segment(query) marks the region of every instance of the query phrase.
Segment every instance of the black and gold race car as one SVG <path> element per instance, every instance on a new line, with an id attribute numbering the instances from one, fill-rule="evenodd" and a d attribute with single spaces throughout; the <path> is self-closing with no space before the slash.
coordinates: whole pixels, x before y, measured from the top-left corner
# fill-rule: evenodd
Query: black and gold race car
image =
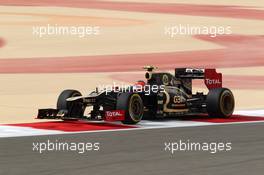
<path id="1" fill-rule="evenodd" d="M 60 119 L 67 120 L 76 119 L 116 121 L 121 121 L 126 124 L 135 124 L 139 122 L 143 119 L 148 119 L 163 118 L 173 116 L 179 116 L 203 114 L 207 114 L 211 117 L 222 117 L 226 118 L 231 117 L 234 110 L 235 102 L 232 92 L 228 89 L 222 87 L 222 73 L 217 73 L 215 69 L 203 69 L 181 68 L 175 68 L 175 75 L 164 72 L 156 72 L 154 66 L 147 66 L 143 68 L 146 70 L 145 77 L 147 81 L 139 81 L 134 85 L 123 87 L 118 87 L 116 86 L 99 90 L 96 87 L 96 90 L 88 95 L 84 96 L 77 90 L 64 90 L 59 96 L 57 102 L 57 109 L 39 109 L 37 119 Z M 201 92 L 193 93 L 192 90 L 192 79 L 202 79 L 209 90 L 207 94 Z M 92 108 L 88 113 L 86 109 L 88 107 Z"/>

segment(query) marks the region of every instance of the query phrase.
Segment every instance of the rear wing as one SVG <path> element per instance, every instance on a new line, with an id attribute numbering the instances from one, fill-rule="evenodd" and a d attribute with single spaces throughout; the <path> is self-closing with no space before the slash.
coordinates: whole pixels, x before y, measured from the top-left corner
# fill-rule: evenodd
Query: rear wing
<path id="1" fill-rule="evenodd" d="M 201 69 L 183 68 L 176 68 L 175 71 L 175 76 L 176 78 L 185 79 L 204 79 L 204 82 L 207 88 L 210 89 L 217 88 L 221 88 L 222 86 L 222 74 L 216 72 L 216 69 Z"/>

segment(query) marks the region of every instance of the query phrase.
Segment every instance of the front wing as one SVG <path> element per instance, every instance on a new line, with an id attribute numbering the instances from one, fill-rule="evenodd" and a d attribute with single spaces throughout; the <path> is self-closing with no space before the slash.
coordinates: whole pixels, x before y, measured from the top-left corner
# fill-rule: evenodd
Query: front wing
<path id="1" fill-rule="evenodd" d="M 125 111 L 123 110 L 117 110 L 105 111 L 103 112 L 103 116 L 99 118 L 93 118 L 85 116 L 75 116 L 77 117 L 70 116 L 72 117 L 67 116 L 68 111 L 66 110 L 62 110 L 49 108 L 47 109 L 39 109 L 38 112 L 37 119 L 54 119 L 71 120 L 76 120 L 80 119 L 91 120 L 97 120 L 114 121 L 124 121 L 125 119 Z"/>

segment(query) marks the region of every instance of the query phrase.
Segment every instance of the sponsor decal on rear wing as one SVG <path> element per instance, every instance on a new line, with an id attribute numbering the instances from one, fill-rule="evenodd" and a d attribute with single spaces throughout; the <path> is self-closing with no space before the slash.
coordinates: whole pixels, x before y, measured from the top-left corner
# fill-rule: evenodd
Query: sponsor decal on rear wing
<path id="1" fill-rule="evenodd" d="M 222 86 L 222 75 L 221 73 L 217 73 L 216 70 L 217 69 L 205 69 L 204 72 L 204 82 L 208 89 L 221 88 Z"/>
<path id="2" fill-rule="evenodd" d="M 188 68 L 176 68 L 175 71 L 175 76 L 176 78 L 185 79 L 192 79 L 190 80 L 197 79 L 204 79 L 204 82 L 208 89 L 219 88 L 223 87 L 222 86 L 222 74 L 216 72 L 216 69 L 206 69 Z"/>

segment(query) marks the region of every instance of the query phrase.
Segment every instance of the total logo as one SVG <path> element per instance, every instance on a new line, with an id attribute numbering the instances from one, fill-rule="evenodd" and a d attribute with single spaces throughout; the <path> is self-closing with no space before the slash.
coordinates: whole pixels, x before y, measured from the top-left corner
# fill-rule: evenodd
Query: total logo
<path id="1" fill-rule="evenodd" d="M 121 121 L 125 120 L 125 111 L 121 110 L 115 110 L 113 111 L 106 111 L 105 114 L 105 120 L 108 121 Z"/>
<path id="2" fill-rule="evenodd" d="M 111 117 L 123 116 L 123 112 L 122 114 L 121 111 L 106 111 L 106 116 Z"/>
<path id="3" fill-rule="evenodd" d="M 213 85 L 217 84 L 221 84 L 222 82 L 218 79 L 206 79 L 206 84 Z"/>

